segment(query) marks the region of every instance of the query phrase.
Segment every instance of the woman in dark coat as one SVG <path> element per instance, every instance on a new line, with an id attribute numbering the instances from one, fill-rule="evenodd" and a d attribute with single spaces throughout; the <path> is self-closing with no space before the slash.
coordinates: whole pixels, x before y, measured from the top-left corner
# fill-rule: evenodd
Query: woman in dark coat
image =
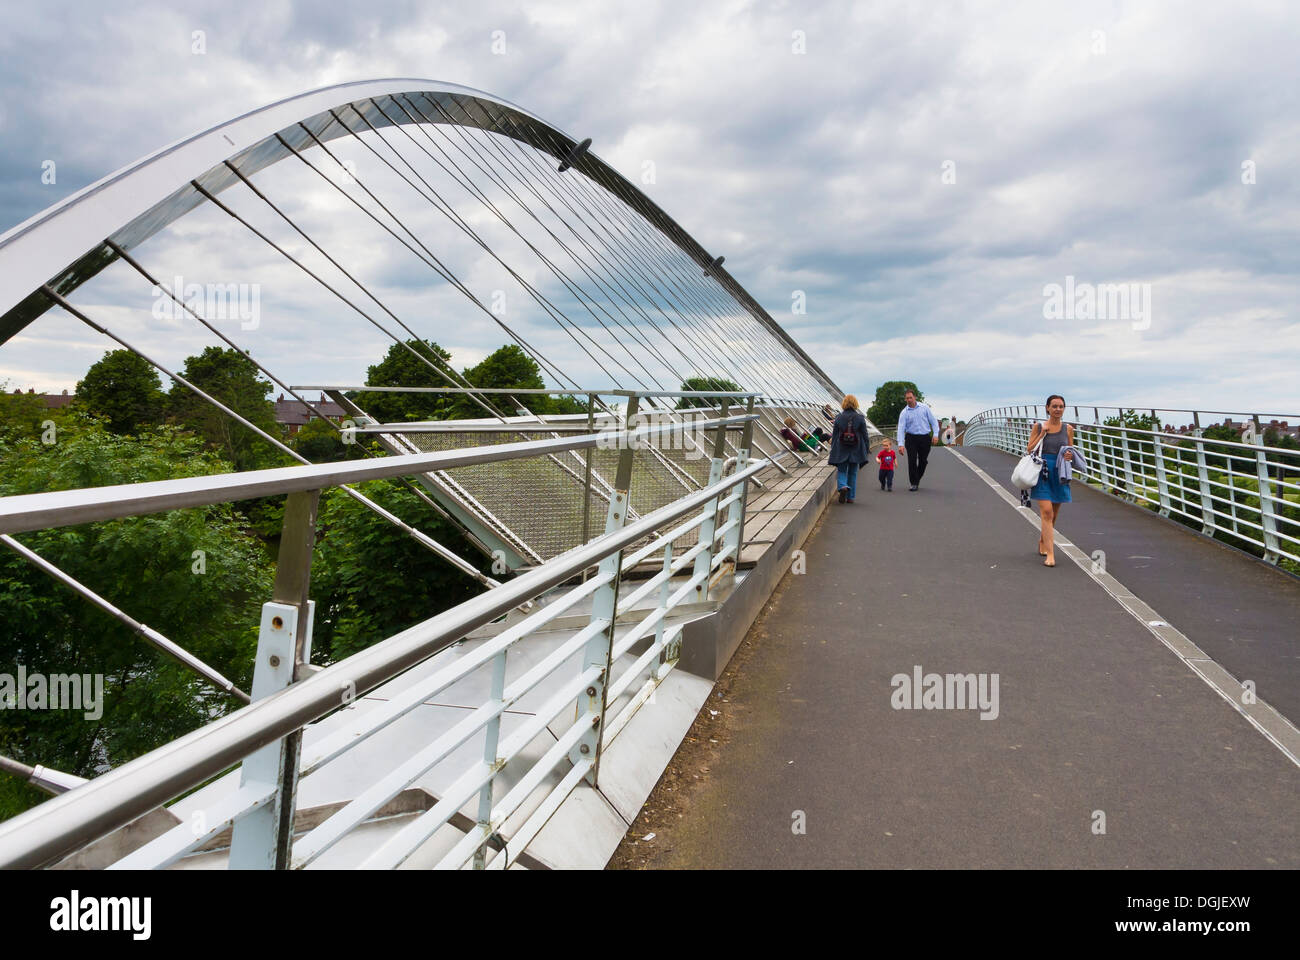
<path id="1" fill-rule="evenodd" d="M 838 468 L 838 496 L 841 503 L 855 503 L 857 473 L 860 466 L 868 462 L 869 456 L 866 418 L 860 411 L 857 398 L 851 394 L 845 396 L 841 404 L 842 410 L 833 423 L 830 452 L 828 462 Z"/>

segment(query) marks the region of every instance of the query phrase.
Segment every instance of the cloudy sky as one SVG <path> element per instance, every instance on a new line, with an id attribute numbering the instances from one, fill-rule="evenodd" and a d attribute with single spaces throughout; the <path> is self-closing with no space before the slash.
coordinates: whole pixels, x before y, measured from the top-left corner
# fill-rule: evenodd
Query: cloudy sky
<path id="1" fill-rule="evenodd" d="M 271 0 L 253 6 L 211 3 L 10 5 L 0 46 L 0 231 L 159 147 L 281 97 L 331 83 L 382 77 L 423 77 L 468 85 L 513 101 L 576 137 L 592 137 L 594 152 L 636 183 L 651 162 L 656 176 L 644 189 L 713 253 L 844 388 L 867 396 L 885 379 L 915 379 L 943 416 L 1063 393 L 1069 401 L 1299 414 L 1300 103 L 1300 7 L 1285 3 L 900 3 L 663 2 L 290 3 Z M 0 380 L 49 392 L 70 387 L 110 343 L 64 317 L 47 315 L 0 349 Z M 309 329 L 258 331 L 292 382 L 355 382 L 384 351 L 380 339 L 355 339 L 332 317 Z M 221 239 L 228 224 L 198 216 L 148 252 L 160 272 L 177 269 Z M 1051 318 L 1051 286 L 1069 278 L 1077 296 L 1120 283 L 1138 295 L 1124 317 L 1100 316 L 1080 299 L 1069 317 Z M 74 298 L 146 336 L 140 302 L 120 299 L 126 279 L 106 275 Z M 491 323 L 477 320 L 429 331 L 466 366 L 504 341 Z M 172 364 L 206 340 L 156 330 L 147 345 Z M 604 381 L 575 358 L 577 380 Z M 41 183 L 46 160 L 57 162 L 56 183 Z M 795 290 L 806 294 L 806 314 L 791 313 Z M 206 53 L 193 53 L 193 31 L 204 30 Z"/>

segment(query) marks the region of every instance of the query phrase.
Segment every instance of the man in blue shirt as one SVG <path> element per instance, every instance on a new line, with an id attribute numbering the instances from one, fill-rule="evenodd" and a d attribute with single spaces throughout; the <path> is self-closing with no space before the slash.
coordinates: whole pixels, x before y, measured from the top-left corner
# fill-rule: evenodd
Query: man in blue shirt
<path id="1" fill-rule="evenodd" d="M 932 442 L 938 439 L 939 427 L 937 420 L 928 405 L 918 402 L 914 392 L 908 389 L 905 393 L 906 405 L 901 412 L 897 429 L 897 444 L 906 448 L 909 474 L 910 491 L 916 491 L 925 471 Z"/>

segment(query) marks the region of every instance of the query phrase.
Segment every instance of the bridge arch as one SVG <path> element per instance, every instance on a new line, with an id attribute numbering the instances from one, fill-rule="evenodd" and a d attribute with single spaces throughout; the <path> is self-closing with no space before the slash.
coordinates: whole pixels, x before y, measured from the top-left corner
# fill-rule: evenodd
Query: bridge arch
<path id="1" fill-rule="evenodd" d="M 249 177 L 307 147 L 369 129 L 423 123 L 450 124 L 481 129 L 524 142 L 585 176 L 641 214 L 672 243 L 711 276 L 757 320 L 831 393 L 839 392 L 831 379 L 703 247 L 642 191 L 570 135 L 512 102 L 463 85 L 423 79 L 395 78 L 338 83 L 276 101 L 164 147 L 89 186 L 0 235 L 0 346 L 54 305 L 40 290 L 45 283 L 64 297 L 118 259 L 108 240 L 128 252 L 206 201 L 194 182 L 214 196 L 240 181 L 230 166 Z"/>

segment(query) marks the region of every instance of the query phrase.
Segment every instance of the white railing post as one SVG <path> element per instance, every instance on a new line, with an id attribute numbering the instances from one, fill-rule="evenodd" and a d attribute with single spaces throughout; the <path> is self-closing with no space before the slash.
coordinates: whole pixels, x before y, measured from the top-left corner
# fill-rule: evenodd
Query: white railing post
<path id="1" fill-rule="evenodd" d="M 1124 421 L 1124 414 L 1121 408 L 1118 418 L 1120 422 L 1119 426 L 1126 495 L 1128 499 L 1135 500 L 1133 468 L 1128 439 L 1128 428 Z"/>
<path id="2" fill-rule="evenodd" d="M 477 818 L 477 828 L 480 832 L 481 841 L 475 849 L 473 860 L 473 869 L 484 870 L 486 863 L 486 848 L 491 838 L 491 818 L 495 779 L 495 775 L 490 777 L 480 790 Z M 502 650 L 493 660 L 493 665 L 488 704 L 500 709 L 504 706 L 504 692 L 507 663 L 507 650 Z M 495 773 L 502 765 L 498 754 L 501 714 L 499 711 L 486 725 L 483 759 Z"/>
<path id="3" fill-rule="evenodd" d="M 290 686 L 310 660 L 314 603 L 307 598 L 320 490 L 288 494 L 286 499 L 272 601 L 263 605 L 251 698 L 254 703 Z M 288 869 L 292 847 L 301 736 L 300 729 L 252 753 L 241 765 L 240 786 L 275 785 L 275 799 L 234 823 L 228 863 L 230 869 Z"/>
<path id="4" fill-rule="evenodd" d="M 1087 459 L 1093 470 L 1093 477 L 1101 478 L 1101 466 L 1099 453 L 1100 443 L 1099 431 L 1093 426 L 1085 426 L 1080 423 L 1080 443 Z"/>
<path id="5" fill-rule="evenodd" d="M 1164 458 L 1164 449 L 1162 441 L 1162 425 L 1159 421 L 1157 411 L 1153 410 L 1152 415 L 1155 421 L 1152 443 L 1157 482 L 1160 515 L 1167 517 L 1170 515 L 1170 502 L 1169 489 Z"/>
<path id="6" fill-rule="evenodd" d="M 601 674 L 577 698 L 575 719 L 587 714 L 591 716 L 591 727 L 583 733 L 570 751 L 570 761 L 576 765 L 588 759 L 593 761 L 585 779 L 594 787 L 598 781 L 599 763 L 608 704 L 606 694 L 611 681 L 612 658 L 623 551 L 619 549 L 600 561 L 597 575 L 610 577 L 609 582 L 599 587 L 593 596 L 591 623 L 602 622 L 606 625 L 586 642 L 580 672 L 599 666 Z M 626 433 L 620 452 L 613 493 L 610 499 L 605 529 L 607 535 L 625 527 L 630 506 L 630 484 L 634 466 L 635 442 Z M 630 428 L 636 415 L 639 397 L 633 393 L 628 399 L 625 415 L 625 428 Z"/>
<path id="7" fill-rule="evenodd" d="M 718 497 L 714 497 L 706 507 L 706 518 L 699 529 L 699 543 L 704 545 L 704 549 L 695 557 L 693 575 L 702 577 L 695 589 L 697 601 L 706 601 L 708 597 L 710 574 L 714 552 Z M 725 462 L 724 457 L 725 426 L 719 426 L 715 440 L 708 483 L 708 487 L 714 487 L 720 483 Z M 728 399 L 722 398 L 720 417 L 725 419 L 728 415 Z"/>
<path id="8" fill-rule="evenodd" d="M 1256 450 L 1256 462 L 1259 491 L 1261 521 L 1265 549 L 1264 560 L 1269 563 L 1276 564 L 1279 558 L 1279 547 L 1276 517 L 1274 509 L 1272 485 L 1268 474 L 1266 456 L 1263 449 L 1264 439 L 1258 415 L 1254 415 L 1254 443 L 1262 449 Z"/>
<path id="9" fill-rule="evenodd" d="M 732 525 L 723 542 L 724 551 L 730 551 L 733 568 L 733 577 L 739 569 L 741 550 L 744 542 L 743 534 L 748 488 L 748 481 L 744 480 L 730 492 L 735 498 L 730 506 L 727 522 Z M 748 466 L 752 440 L 752 421 L 747 421 L 743 429 L 741 443 L 737 452 L 734 473 L 742 472 Z M 754 401 L 750 398 L 745 412 L 752 415 Z"/>
<path id="10" fill-rule="evenodd" d="M 663 640 L 666 625 L 669 602 L 672 593 L 671 570 L 673 554 L 673 545 L 670 541 L 665 545 L 662 572 L 664 577 L 657 609 L 664 612 L 656 625 L 655 643 L 660 649 L 658 661 L 653 674 L 656 681 L 662 680 L 679 658 L 681 639 L 680 632 L 669 649 L 664 647 Z"/>
<path id="11" fill-rule="evenodd" d="M 1203 431 L 1199 419 L 1199 412 L 1194 412 L 1194 431 L 1199 487 L 1203 520 L 1202 532 L 1208 535 L 1212 535 L 1217 526 L 1208 475 L 1208 468 L 1203 437 Z"/>
<path id="12" fill-rule="evenodd" d="M 1102 425 L 1098 408 L 1094 407 L 1094 422 L 1096 426 L 1096 436 L 1098 448 L 1098 455 L 1097 459 L 1098 467 L 1097 474 L 1104 488 L 1114 489 L 1116 485 L 1114 472 L 1107 460 L 1113 459 L 1109 449 L 1111 445 L 1107 433 L 1108 428 Z"/>

